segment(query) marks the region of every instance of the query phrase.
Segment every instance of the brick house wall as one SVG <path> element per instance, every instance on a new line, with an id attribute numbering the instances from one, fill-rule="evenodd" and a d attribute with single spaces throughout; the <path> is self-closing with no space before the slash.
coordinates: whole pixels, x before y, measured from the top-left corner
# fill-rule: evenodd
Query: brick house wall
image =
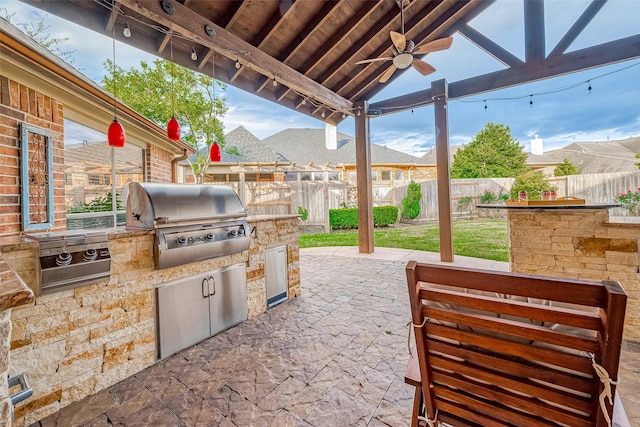
<path id="1" fill-rule="evenodd" d="M 20 124 L 24 123 L 51 131 L 53 136 L 54 219 L 54 230 L 62 230 L 66 228 L 64 190 L 63 105 L 58 101 L 3 76 L 0 76 L 0 236 L 20 233 L 21 229 L 20 184 Z"/>
<path id="2" fill-rule="evenodd" d="M 151 182 L 171 182 L 172 161 L 174 158 L 173 154 L 157 146 L 150 145 L 147 149 L 147 180 Z"/>

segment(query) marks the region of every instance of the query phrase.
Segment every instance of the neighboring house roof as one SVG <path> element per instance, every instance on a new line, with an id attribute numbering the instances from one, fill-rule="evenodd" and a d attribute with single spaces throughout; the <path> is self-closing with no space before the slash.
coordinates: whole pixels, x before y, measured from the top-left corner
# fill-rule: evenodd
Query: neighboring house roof
<path id="1" fill-rule="evenodd" d="M 294 128 L 284 130 L 263 140 L 263 143 L 286 159 L 299 165 L 303 165 L 312 162 L 316 164 L 323 164 L 330 163 L 334 166 L 338 164 L 356 164 L 356 158 L 355 141 L 353 137 L 339 132 L 337 136 L 337 149 L 327 149 L 325 141 L 325 129 Z M 414 164 L 427 165 L 421 158 L 413 156 L 376 144 L 371 143 L 371 158 L 372 164 Z"/>
<path id="2" fill-rule="evenodd" d="M 233 147 L 237 148 L 241 158 L 246 161 L 255 162 L 282 162 L 287 160 L 261 141 L 261 140 L 242 126 L 237 127 L 237 128 L 225 135 L 225 150 Z M 223 162 L 225 157 L 226 153 L 223 153 Z"/>
<path id="3" fill-rule="evenodd" d="M 630 138 L 629 140 L 602 142 L 585 142 L 573 143 L 563 148 L 547 152 L 545 155 L 555 159 L 560 163 L 565 159 L 567 159 L 585 174 L 605 173 L 616 172 L 637 172 L 639 168 L 635 165 L 639 160 L 635 157 L 640 144 L 640 138 Z"/>
<path id="4" fill-rule="evenodd" d="M 268 147 L 257 137 L 242 126 L 240 126 L 225 135 L 225 146 L 221 153 L 221 163 L 263 163 L 288 162 L 288 161 Z M 205 146 L 199 150 L 200 154 L 209 156 L 209 148 Z M 237 148 L 240 155 L 230 154 L 225 151 L 233 147 Z M 190 161 L 195 161 L 195 154 L 189 157 Z"/>

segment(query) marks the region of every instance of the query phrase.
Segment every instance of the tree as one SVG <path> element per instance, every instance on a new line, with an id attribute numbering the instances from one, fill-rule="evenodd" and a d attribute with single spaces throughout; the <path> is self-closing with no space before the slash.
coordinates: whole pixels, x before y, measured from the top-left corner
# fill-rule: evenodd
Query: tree
<path id="1" fill-rule="evenodd" d="M 558 164 L 554 170 L 554 176 L 561 176 L 576 175 L 581 173 L 581 171 L 567 159 L 564 159 L 562 163 Z"/>
<path id="2" fill-rule="evenodd" d="M 195 176 L 202 182 L 209 164 L 208 152 L 213 143 L 217 142 L 222 150 L 224 146 L 224 128 L 221 118 L 227 111 L 226 99 L 218 95 L 224 90 L 225 86 L 216 80 L 215 85 L 219 90 L 215 91 L 211 77 L 196 72 L 162 59 L 156 59 L 151 64 L 142 60 L 139 68 L 132 68 L 125 70 L 108 59 L 103 65 L 107 71 L 102 81 L 103 87 L 114 94 L 127 105 L 162 127 L 166 127 L 167 122 L 175 115 L 181 127 L 181 139 L 196 148 L 196 161 L 189 163 Z M 201 152 L 203 145 L 208 149 Z"/>
<path id="3" fill-rule="evenodd" d="M 523 147 L 511 135 L 511 131 L 509 127 L 501 124 L 487 123 L 484 128 L 476 135 L 474 140 L 462 148 L 455 154 L 451 169 L 451 178 L 481 178 L 504 177 L 514 177 L 526 171 L 527 154 L 523 151 Z"/>
<path id="4" fill-rule="evenodd" d="M 76 50 L 62 50 L 59 46 L 69 40 L 68 38 L 56 38 L 51 36 L 50 31 L 51 26 L 45 23 L 46 15 L 40 17 L 40 20 L 36 22 L 21 23 L 13 24 L 11 20 L 15 14 L 13 13 L 9 13 L 6 8 L 0 8 L 0 17 L 19 28 L 28 36 L 40 45 L 68 63 L 73 64 L 74 60 L 73 56 Z"/>
<path id="5" fill-rule="evenodd" d="M 518 196 L 521 191 L 526 191 L 528 200 L 540 200 L 542 191 L 547 190 L 557 190 L 557 187 L 549 183 L 544 175 L 540 172 L 528 171 L 517 176 L 511 189 L 511 197 L 513 200 L 517 200 Z"/>
<path id="6" fill-rule="evenodd" d="M 415 219 L 420 213 L 420 201 L 422 197 L 420 185 L 412 180 L 409 184 L 407 188 L 407 193 L 406 197 L 402 201 L 402 218 L 410 220 Z"/>

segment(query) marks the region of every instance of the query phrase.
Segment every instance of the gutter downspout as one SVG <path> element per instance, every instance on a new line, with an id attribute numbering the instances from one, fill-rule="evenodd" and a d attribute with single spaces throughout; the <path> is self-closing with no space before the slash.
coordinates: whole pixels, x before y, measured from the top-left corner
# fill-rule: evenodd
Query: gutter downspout
<path id="1" fill-rule="evenodd" d="M 183 154 L 180 156 L 174 158 L 171 163 L 171 181 L 172 183 L 176 183 L 177 179 L 177 172 L 178 162 L 179 162 L 188 158 L 188 156 L 187 149 L 183 149 Z"/>

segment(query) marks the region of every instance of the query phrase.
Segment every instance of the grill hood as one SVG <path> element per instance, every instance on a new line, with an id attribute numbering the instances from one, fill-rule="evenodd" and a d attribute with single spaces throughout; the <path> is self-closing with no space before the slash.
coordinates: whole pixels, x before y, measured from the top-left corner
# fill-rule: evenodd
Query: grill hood
<path id="1" fill-rule="evenodd" d="M 230 187 L 213 185 L 150 183 L 130 183 L 126 211 L 126 230 L 155 230 L 154 258 L 156 270 L 246 251 L 250 245 L 250 237 L 249 228 L 245 218 L 247 214 L 237 194 Z"/>
<path id="2" fill-rule="evenodd" d="M 245 217 L 247 214 L 236 192 L 229 187 L 218 185 L 177 184 L 135 182 L 129 184 L 129 194 L 126 208 L 127 214 L 126 229 L 152 229 L 170 226 L 194 224 L 199 224 L 216 220 L 227 220 Z"/>

